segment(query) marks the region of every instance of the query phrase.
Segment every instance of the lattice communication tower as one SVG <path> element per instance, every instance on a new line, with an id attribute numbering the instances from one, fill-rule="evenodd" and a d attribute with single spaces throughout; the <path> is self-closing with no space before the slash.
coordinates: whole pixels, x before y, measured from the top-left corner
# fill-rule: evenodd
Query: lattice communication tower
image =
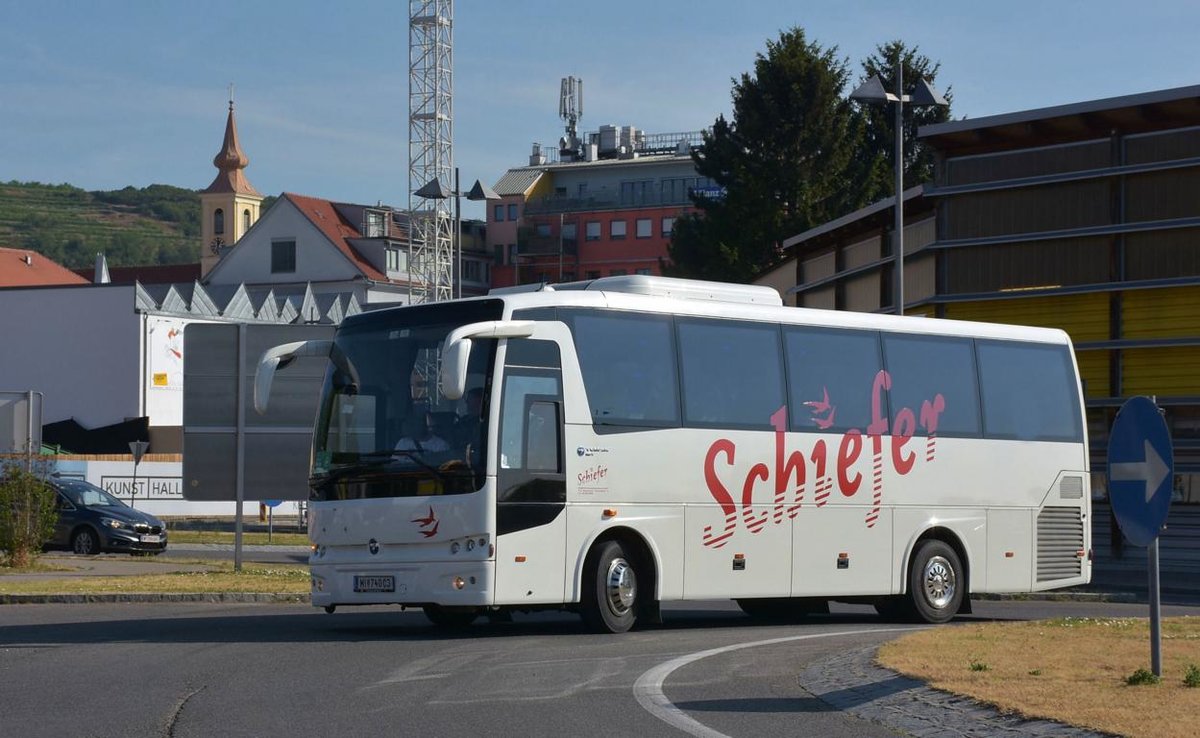
<path id="1" fill-rule="evenodd" d="M 409 270 L 411 275 L 410 299 L 413 303 L 446 300 L 453 298 L 454 254 L 452 197 L 426 199 L 415 195 L 416 191 L 436 178 L 445 187 L 456 186 L 453 175 L 453 0 L 410 0 L 409 53 L 409 202 L 411 241 Z"/>

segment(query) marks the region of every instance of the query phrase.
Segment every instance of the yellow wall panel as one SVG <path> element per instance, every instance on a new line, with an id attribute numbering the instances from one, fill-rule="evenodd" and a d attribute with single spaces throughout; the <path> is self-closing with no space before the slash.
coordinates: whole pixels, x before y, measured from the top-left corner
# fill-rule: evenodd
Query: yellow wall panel
<path id="1" fill-rule="evenodd" d="M 1140 395 L 1179 396 L 1200 394 L 1200 373 L 1196 369 L 1200 364 L 1200 346 L 1130 349 L 1122 351 L 1122 396 Z"/>
<path id="2" fill-rule="evenodd" d="M 1107 397 L 1111 395 L 1110 388 L 1110 371 L 1109 352 L 1101 350 L 1075 352 L 1080 375 L 1084 383 L 1085 397 Z"/>
<path id="3" fill-rule="evenodd" d="M 1057 328 L 1065 330 L 1075 342 L 1108 340 L 1109 336 L 1109 301 L 1107 293 L 1021 298 L 950 304 L 946 305 L 946 318 Z"/>
<path id="4" fill-rule="evenodd" d="M 1184 337 L 1200 337 L 1200 286 L 1161 289 L 1132 290 L 1122 293 L 1122 338 Z"/>

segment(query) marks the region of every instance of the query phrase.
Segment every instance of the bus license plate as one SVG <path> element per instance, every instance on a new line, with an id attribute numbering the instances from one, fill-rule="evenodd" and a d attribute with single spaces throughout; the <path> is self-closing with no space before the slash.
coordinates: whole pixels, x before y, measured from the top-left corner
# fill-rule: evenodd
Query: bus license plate
<path id="1" fill-rule="evenodd" d="M 395 592 L 395 581 L 393 576 L 389 575 L 372 575 L 368 576 L 354 576 L 354 592 Z"/>
<path id="2" fill-rule="evenodd" d="M 161 535 L 141 535 L 139 540 L 143 543 L 157 543 L 161 542 Z"/>

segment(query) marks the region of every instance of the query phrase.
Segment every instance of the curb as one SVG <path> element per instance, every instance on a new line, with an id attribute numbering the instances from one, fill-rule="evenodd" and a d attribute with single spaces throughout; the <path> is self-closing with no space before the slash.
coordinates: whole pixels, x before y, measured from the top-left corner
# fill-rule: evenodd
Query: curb
<path id="1" fill-rule="evenodd" d="M 1037 593 L 994 594 L 986 593 L 971 593 L 970 598 L 976 600 L 1001 601 L 1061 601 L 1084 602 L 1129 603 L 1145 602 L 1145 599 L 1133 592 L 1044 592 Z"/>
<path id="2" fill-rule="evenodd" d="M 309 594 L 262 593 L 97 593 L 93 594 L 12 594 L 0 595 L 0 605 L 41 604 L 135 603 L 306 603 L 310 601 Z"/>

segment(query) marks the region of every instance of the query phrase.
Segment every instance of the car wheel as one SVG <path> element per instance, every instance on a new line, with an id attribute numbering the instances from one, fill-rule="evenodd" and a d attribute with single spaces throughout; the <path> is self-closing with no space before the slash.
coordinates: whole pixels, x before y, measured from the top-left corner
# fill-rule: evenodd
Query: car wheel
<path id="1" fill-rule="evenodd" d="M 947 622 L 957 614 L 963 599 L 966 582 L 958 555 L 948 544 L 939 540 L 927 540 L 919 547 L 911 562 L 909 574 L 909 598 L 913 612 L 917 618 L 927 623 L 938 624 Z"/>
<path id="2" fill-rule="evenodd" d="M 75 532 L 72 537 L 71 546 L 73 552 L 80 555 L 94 555 L 100 552 L 100 547 L 99 538 L 96 532 L 89 527 L 82 527 Z"/>
<path id="3" fill-rule="evenodd" d="M 597 549 L 593 565 L 587 574 L 582 594 L 581 615 L 587 625 L 596 632 L 622 633 L 631 629 L 636 621 L 639 606 L 637 572 L 633 562 L 618 541 L 606 541 Z"/>

